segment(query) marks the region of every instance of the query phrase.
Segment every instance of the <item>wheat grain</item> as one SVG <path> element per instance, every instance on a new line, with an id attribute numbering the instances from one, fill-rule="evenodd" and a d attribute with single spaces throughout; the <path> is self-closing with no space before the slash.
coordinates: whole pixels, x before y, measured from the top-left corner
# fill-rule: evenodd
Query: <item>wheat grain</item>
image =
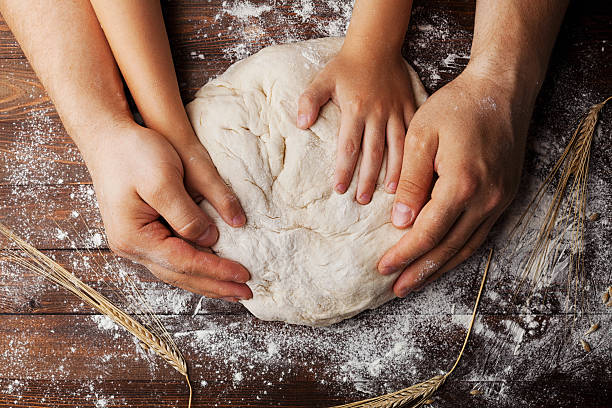
<path id="1" fill-rule="evenodd" d="M 122 326 L 138 339 L 145 349 L 151 349 L 186 378 L 189 388 L 189 407 L 191 406 L 192 392 L 186 361 L 174 343 L 169 336 L 160 336 L 150 331 L 142 324 L 113 304 L 110 300 L 82 281 L 63 267 L 18 236 L 11 230 L 0 222 L 0 233 L 21 250 L 20 255 L 10 254 L 4 258 L 43 276 L 53 282 L 63 287 L 103 314 L 109 317 L 116 323 Z"/>
<path id="2" fill-rule="evenodd" d="M 598 213 L 593 213 L 589 216 L 589 220 L 594 222 L 595 221 L 599 220 L 600 216 L 600 214 Z"/>
<path id="3" fill-rule="evenodd" d="M 586 352 L 590 352 L 591 351 L 591 347 L 590 347 L 589 343 L 582 339 L 581 338 L 580 342 L 583 348 Z"/>
<path id="4" fill-rule="evenodd" d="M 599 323 L 595 323 L 585 332 L 584 336 L 586 336 L 598 330 L 600 326 Z"/>
<path id="5" fill-rule="evenodd" d="M 480 390 L 476 389 L 472 389 L 470 392 L 470 395 L 474 396 L 479 395 L 482 393 Z"/>
<path id="6" fill-rule="evenodd" d="M 428 403 L 433 402 L 432 396 L 445 382 L 458 365 L 462 357 L 470 336 L 472 330 L 481 296 L 491 262 L 493 251 L 492 248 L 489 252 L 486 264 L 468 328 L 464 341 L 458 356 L 453 366 L 446 374 L 435 376 L 428 380 L 398 391 L 373 398 L 333 407 L 331 408 L 397 408 L 401 407 L 406 408 L 417 408 Z"/>
<path id="7" fill-rule="evenodd" d="M 519 242 L 525 238 L 527 229 L 534 217 L 535 211 L 539 206 L 547 189 L 558 176 L 558 182 L 554 188 L 553 199 L 546 212 L 532 249 L 522 263 L 522 272 L 519 276 L 516 293 L 530 277 L 532 294 L 538 282 L 547 271 L 552 271 L 561 254 L 562 236 L 567 233 L 571 234 L 572 248 L 569 255 L 569 265 L 567 279 L 567 308 L 573 298 L 574 313 L 582 305 L 585 284 L 584 261 L 584 227 L 590 157 L 594 131 L 596 127 L 601 110 L 612 97 L 609 97 L 601 103 L 594 105 L 579 123 L 562 154 L 511 231 L 508 240 L 509 245 L 515 237 Z M 593 221 L 598 217 L 590 216 Z"/>

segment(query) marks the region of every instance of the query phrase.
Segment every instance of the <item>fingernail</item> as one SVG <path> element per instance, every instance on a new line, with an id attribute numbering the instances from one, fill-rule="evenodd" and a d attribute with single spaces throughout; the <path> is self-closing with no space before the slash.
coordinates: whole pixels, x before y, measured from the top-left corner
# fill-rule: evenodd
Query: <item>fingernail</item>
<path id="1" fill-rule="evenodd" d="M 232 225 L 236 227 L 239 226 L 243 225 L 246 221 L 246 218 L 244 214 L 240 214 L 232 218 Z"/>
<path id="2" fill-rule="evenodd" d="M 400 202 L 398 202 L 393 205 L 392 214 L 392 222 L 395 226 L 400 227 L 404 227 L 409 225 L 412 220 L 413 214 L 411 209 L 407 205 Z"/>
<path id="3" fill-rule="evenodd" d="M 419 292 L 423 290 L 426 285 L 423 283 L 417 286 L 412 290 L 415 292 Z"/>
<path id="4" fill-rule="evenodd" d="M 393 193 L 395 193 L 397 188 L 397 183 L 395 182 L 391 182 L 387 184 L 387 188 L 388 192 Z"/>
<path id="5" fill-rule="evenodd" d="M 234 297 L 222 297 L 221 299 L 225 301 L 232 302 L 232 303 L 236 303 L 238 302 L 238 298 Z"/>
<path id="6" fill-rule="evenodd" d="M 298 115 L 297 122 L 298 127 L 302 128 L 306 128 L 308 123 L 308 117 L 307 115 L 302 113 Z"/>
<path id="7" fill-rule="evenodd" d="M 370 202 L 370 195 L 366 193 L 364 193 L 360 195 L 358 201 L 362 204 L 366 204 Z"/>
<path id="8" fill-rule="evenodd" d="M 233 281 L 237 283 L 246 283 L 250 278 L 247 273 L 247 275 L 248 276 L 244 277 L 244 274 L 240 272 L 239 272 L 235 274 L 233 278 Z"/>
<path id="9" fill-rule="evenodd" d="M 347 188 L 345 184 L 339 183 L 337 185 L 336 183 L 335 189 L 338 193 L 342 194 L 346 192 Z"/>
<path id="10" fill-rule="evenodd" d="M 383 274 L 384 275 L 388 275 L 396 272 L 400 269 L 397 266 L 385 264 L 386 263 L 381 263 L 381 265 L 379 265 L 379 273 Z"/>
<path id="11" fill-rule="evenodd" d="M 408 288 L 404 288 L 399 291 L 399 296 L 397 297 L 404 298 L 410 293 L 410 289 Z"/>
<path id="12" fill-rule="evenodd" d="M 216 240 L 218 236 L 218 232 L 216 226 L 215 226 L 211 224 L 208 227 L 205 231 L 196 241 L 197 244 L 203 246 L 209 246 L 213 244 Z"/>

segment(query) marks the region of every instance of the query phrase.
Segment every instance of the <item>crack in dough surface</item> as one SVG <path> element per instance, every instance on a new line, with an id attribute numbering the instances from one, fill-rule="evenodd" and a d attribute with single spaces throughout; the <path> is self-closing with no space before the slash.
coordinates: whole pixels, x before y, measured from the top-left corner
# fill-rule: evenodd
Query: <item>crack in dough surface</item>
<path id="1" fill-rule="evenodd" d="M 267 47 L 251 57 L 233 64 L 224 74 L 206 84 L 187 107 L 190 118 L 200 140 L 208 151 L 221 176 L 236 193 L 247 213 L 247 225 L 236 230 L 225 223 L 205 200 L 201 205 L 215 221 L 220 231 L 219 239 L 213 248 L 220 256 L 238 261 L 250 271 L 251 279 L 248 283 L 254 294 L 253 299 L 241 302 L 258 318 L 310 325 L 328 325 L 350 317 L 368 308 L 374 308 L 395 297 L 390 289 L 397 275 L 381 276 L 375 267 L 383 253 L 400 239 L 403 233 L 393 227 L 389 220 L 393 196 L 385 192 L 380 184 L 384 178 L 384 162 L 372 202 L 364 207 L 354 200 L 357 176 L 346 193 L 341 196 L 332 190 L 332 180 L 340 115 L 339 108 L 330 102 L 323 107 L 316 123 L 307 131 L 295 127 L 298 97 L 314 77 L 340 49 L 344 38 L 323 38 L 296 43 Z M 410 69 L 418 106 L 426 97 L 426 93 L 414 71 Z"/>

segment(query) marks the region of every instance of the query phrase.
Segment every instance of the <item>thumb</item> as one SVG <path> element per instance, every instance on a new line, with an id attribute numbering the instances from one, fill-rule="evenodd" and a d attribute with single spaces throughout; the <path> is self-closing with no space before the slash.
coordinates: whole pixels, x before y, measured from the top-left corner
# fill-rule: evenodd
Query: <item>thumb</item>
<path id="1" fill-rule="evenodd" d="M 302 129 L 307 129 L 316 121 L 321 106 L 323 106 L 331 97 L 333 88 L 332 81 L 325 79 L 321 79 L 318 76 L 301 95 L 298 102 L 298 107 L 297 126 Z"/>
<path id="2" fill-rule="evenodd" d="M 215 243 L 218 238 L 218 232 L 217 228 L 212 221 L 196 203 L 187 192 L 181 179 L 177 177 L 169 180 L 148 191 L 143 191 L 141 198 L 150 206 L 158 212 L 178 235 L 203 247 L 208 247 Z"/>
<path id="3" fill-rule="evenodd" d="M 433 178 L 434 166 L 434 159 L 437 148 L 437 139 L 432 136 L 421 134 L 417 135 L 409 130 L 406 137 L 402 167 L 400 177 L 392 210 L 391 220 L 394 226 L 398 228 L 405 228 L 411 225 L 427 200 L 429 196 Z"/>

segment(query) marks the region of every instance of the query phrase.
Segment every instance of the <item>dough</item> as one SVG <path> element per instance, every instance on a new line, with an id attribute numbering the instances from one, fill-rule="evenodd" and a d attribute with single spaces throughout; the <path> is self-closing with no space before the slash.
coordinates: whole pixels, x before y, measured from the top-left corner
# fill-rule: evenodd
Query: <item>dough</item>
<path id="1" fill-rule="evenodd" d="M 210 204 L 203 202 L 202 206 L 219 227 L 219 240 L 213 248 L 219 255 L 239 262 L 250 271 L 253 299 L 241 302 L 258 318 L 307 325 L 328 325 L 353 316 L 361 311 L 381 305 L 394 297 L 391 288 L 397 276 L 381 276 L 376 269 L 378 259 L 404 234 L 390 224 L 390 212 L 394 196 L 386 193 L 379 184 L 369 205 L 362 206 L 354 200 L 357 177 L 354 178 L 346 194 L 340 195 L 333 191 L 332 183 L 340 110 L 331 102 L 324 106 L 316 123 L 308 131 L 296 128 L 297 98 L 315 76 L 340 49 L 344 38 L 323 38 L 296 43 L 267 47 L 256 54 L 231 66 L 226 72 L 205 85 L 187 107 L 192 124 L 200 140 L 210 154 L 221 176 L 236 193 L 248 215 L 246 227 L 234 229 L 224 222 Z M 427 95 L 415 72 L 410 67 L 417 104 L 422 103 Z M 378 182 L 384 180 L 385 163 Z"/>

